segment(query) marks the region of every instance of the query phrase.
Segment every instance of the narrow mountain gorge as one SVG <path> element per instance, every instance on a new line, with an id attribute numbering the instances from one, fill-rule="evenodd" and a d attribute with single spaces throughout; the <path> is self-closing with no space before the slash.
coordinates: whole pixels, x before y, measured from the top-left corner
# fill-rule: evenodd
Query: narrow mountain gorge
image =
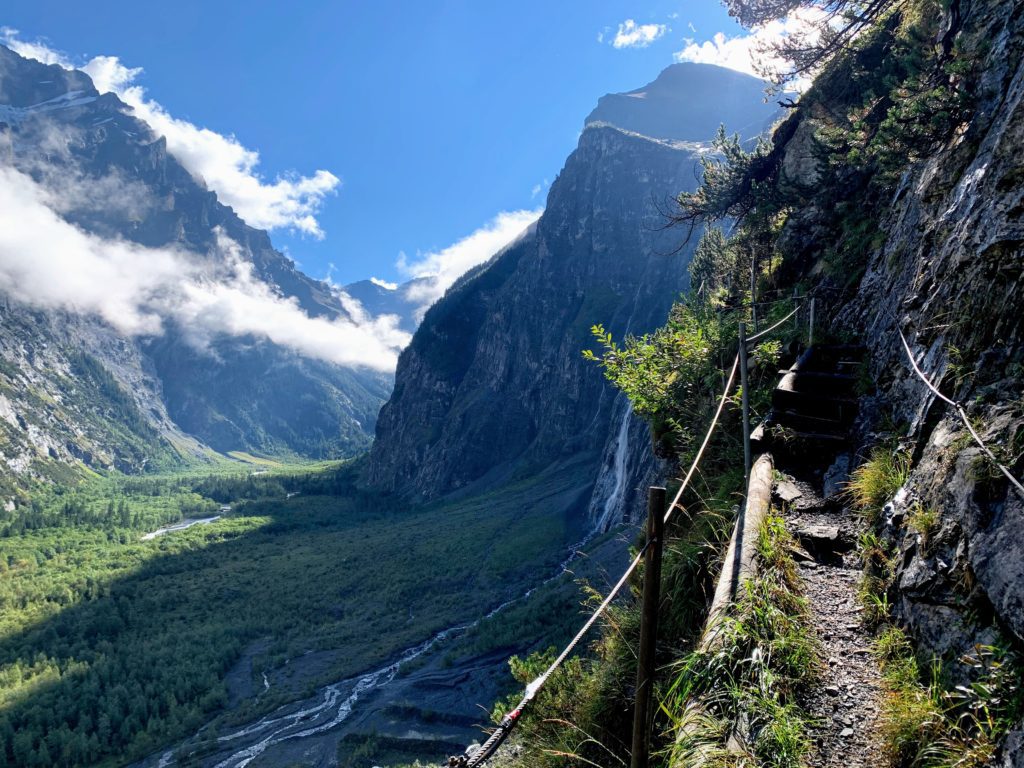
<path id="1" fill-rule="evenodd" d="M 721 0 L 752 36 L 690 42 L 650 84 L 599 98 L 547 195 L 544 211 L 508 211 L 457 244 L 370 275 L 423 275 L 450 256 L 469 268 L 429 307 L 448 271 L 398 284 L 375 278 L 342 284 L 311 279 L 262 231 L 249 226 L 114 93 L 101 93 L 86 74 L 0 50 L 0 207 L 17 225 L 0 230 L 0 767 L 397 768 L 668 768 L 1024 768 L 1024 2 L 1017 0 Z M 678 16 L 606 27 L 596 36 L 604 52 L 639 56 L 684 23 Z M 759 42 L 765 80 L 701 61 Z M 479 232 L 495 239 L 472 254 Z"/>
<path id="2" fill-rule="evenodd" d="M 575 506 L 606 526 L 636 510 L 636 489 L 653 466 L 648 433 L 639 420 L 631 424 L 629 409 L 580 353 L 593 345 L 592 326 L 600 324 L 617 335 L 646 333 L 663 322 L 673 302 L 688 285 L 687 266 L 697 239 L 680 248 L 679 233 L 665 230 L 665 214 L 677 192 L 694 188 L 700 156 L 708 151 L 723 114 L 748 138 L 771 123 L 777 108 L 764 102 L 761 81 L 710 65 L 680 64 L 668 68 L 651 84 L 631 93 L 605 96 L 588 119 L 576 149 L 550 189 L 544 214 L 520 239 L 461 279 L 429 312 L 399 362 L 394 393 L 381 413 L 367 475 L 373 485 L 425 499 L 492 488 L 574 459 L 574 480 L 583 484 Z"/>
<path id="3" fill-rule="evenodd" d="M 35 225 L 5 235 L 3 322 L 0 328 L 5 510 L 0 653 L 0 764 L 47 764 L 56 753 L 69 765 L 133 761 L 142 766 L 362 761 L 380 737 L 400 755 L 438 755 L 475 736 L 482 713 L 509 689 L 508 655 L 534 651 L 567 635 L 581 597 L 580 577 L 599 587 L 627 555 L 619 534 L 592 536 L 636 514 L 634 490 L 655 465 L 649 432 L 583 353 L 601 323 L 617 333 L 641 333 L 656 327 L 685 288 L 694 242 L 681 250 L 663 215 L 680 189 L 691 189 L 722 115 L 742 121 L 747 139 L 772 122 L 778 109 L 763 101 L 761 81 L 712 66 L 676 64 L 643 89 L 602 99 L 551 191 L 544 216 L 513 243 L 459 280 L 425 317 L 400 362 L 395 395 L 377 418 L 390 382 L 388 374 L 334 362 L 314 321 L 370 326 L 394 343 L 420 322 L 419 279 L 398 287 L 374 279 L 339 287 L 308 279 L 179 163 L 159 138 L 112 94 L 99 94 L 84 74 L 1 51 L 3 191 Z M 110 269 L 140 293 L 58 295 L 25 256 L 35 245 L 11 237 L 57 231 L 91 267 Z M 299 328 L 279 344 L 215 301 L 179 307 L 182 297 L 245 290 L 250 315 L 288 307 Z M 282 466 L 277 462 L 357 454 L 379 420 L 379 444 L 365 463 Z M 722 96 L 695 111 L 687 89 Z M 226 463 L 213 452 L 234 453 L 251 466 Z M 366 576 L 381 567 L 395 572 L 374 584 Z"/>

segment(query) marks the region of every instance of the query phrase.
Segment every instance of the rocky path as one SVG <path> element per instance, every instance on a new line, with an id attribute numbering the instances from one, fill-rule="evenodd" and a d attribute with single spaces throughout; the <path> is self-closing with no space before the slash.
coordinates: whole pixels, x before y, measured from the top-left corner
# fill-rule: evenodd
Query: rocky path
<path id="1" fill-rule="evenodd" d="M 877 733 L 882 689 L 879 669 L 870 651 L 872 634 L 863 624 L 856 594 L 861 571 L 854 549 L 856 537 L 856 518 L 838 502 L 834 486 L 829 501 L 823 499 L 813 479 L 803 480 L 787 477 L 778 483 L 776 494 L 787 509 L 787 524 L 802 547 L 797 554 L 800 574 L 820 644 L 823 664 L 820 681 L 802 703 L 814 722 L 810 733 L 814 746 L 807 765 L 817 768 L 867 768 L 881 765 L 880 739 Z"/>

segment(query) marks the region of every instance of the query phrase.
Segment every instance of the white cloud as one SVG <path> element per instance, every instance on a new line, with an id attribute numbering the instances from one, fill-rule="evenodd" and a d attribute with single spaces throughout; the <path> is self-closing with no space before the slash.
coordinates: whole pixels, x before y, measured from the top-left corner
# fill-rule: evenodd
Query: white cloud
<path id="1" fill-rule="evenodd" d="M 391 291 L 397 290 L 398 286 L 397 282 L 389 282 L 379 278 L 375 277 L 371 277 L 370 280 L 371 283 L 386 290 Z"/>
<path id="2" fill-rule="evenodd" d="M 312 176 L 304 177 L 292 174 L 267 182 L 257 171 L 259 153 L 244 146 L 236 139 L 173 117 L 158 103 L 147 98 L 145 89 L 133 83 L 142 69 L 124 67 L 116 57 L 98 56 L 81 68 L 93 78 L 98 90 L 114 92 L 135 110 L 137 116 L 166 138 L 169 150 L 190 172 L 199 177 L 249 224 L 262 229 L 293 228 L 319 238 L 324 235 L 315 216 L 325 196 L 334 191 L 341 181 L 327 170 L 319 170 Z"/>
<path id="3" fill-rule="evenodd" d="M 688 39 L 684 48 L 674 54 L 675 61 L 684 61 L 714 64 L 759 77 L 764 68 L 784 70 L 788 63 L 773 55 L 770 50 L 772 45 L 794 35 L 808 35 L 810 43 L 815 40 L 817 26 L 825 16 L 821 11 L 813 8 L 798 10 L 785 19 L 776 20 L 754 28 L 749 34 L 728 37 L 720 32 L 715 34 L 711 40 L 700 42 Z M 810 78 L 801 78 L 786 87 L 799 91 L 805 90 L 810 84 Z"/>
<path id="4" fill-rule="evenodd" d="M 0 42 L 23 57 L 35 59 L 47 65 L 56 64 L 70 69 L 70 63 L 64 54 L 51 48 L 42 41 L 28 42 L 18 39 L 19 30 L 3 25 L 0 29 Z"/>
<path id="5" fill-rule="evenodd" d="M 174 320 L 187 330 L 191 341 L 201 347 L 219 336 L 253 336 L 332 363 L 393 371 L 399 351 L 409 342 L 410 335 L 398 328 L 395 316 L 369 318 L 356 301 L 340 299 L 352 317 L 332 319 L 308 316 L 294 299 L 281 297 L 272 286 L 259 280 L 239 245 L 221 234 L 213 259 L 174 248 L 147 248 L 125 241 L 104 239 L 80 230 L 60 217 L 60 195 L 10 167 L 0 166 L 0 288 L 14 299 L 35 306 L 97 316 L 125 335 L 160 335 L 167 321 Z"/>
<path id="6" fill-rule="evenodd" d="M 409 287 L 407 297 L 410 301 L 420 303 L 423 313 L 435 301 L 463 274 L 471 268 L 486 261 L 515 239 L 541 216 L 543 209 L 501 212 L 485 225 L 453 244 L 441 250 L 418 255 L 412 262 L 402 253 L 397 263 L 398 269 L 409 278 L 434 278 Z"/>
<path id="7" fill-rule="evenodd" d="M 195 176 L 201 178 L 218 196 L 221 201 L 230 206 L 250 225 L 264 229 L 293 229 L 322 239 L 323 232 L 316 217 L 325 199 L 341 183 L 337 176 L 325 170 L 318 170 L 311 177 L 290 173 L 268 182 L 258 171 L 259 153 L 244 146 L 236 139 L 173 117 L 157 102 L 147 97 L 145 89 L 134 82 L 144 71 L 139 67 L 126 67 L 115 56 L 96 56 L 78 68 L 89 74 L 100 92 L 113 92 L 134 109 L 137 116 L 166 138 L 169 151 Z M 39 41 L 30 43 L 18 39 L 17 30 L 0 27 L 0 40 L 21 55 L 70 68 L 74 66 L 69 57 Z"/>
<path id="8" fill-rule="evenodd" d="M 613 47 L 617 49 L 638 47 L 639 48 L 646 47 L 666 33 L 668 28 L 663 24 L 638 24 L 632 19 L 628 19 L 618 25 L 618 30 L 611 43 Z"/>

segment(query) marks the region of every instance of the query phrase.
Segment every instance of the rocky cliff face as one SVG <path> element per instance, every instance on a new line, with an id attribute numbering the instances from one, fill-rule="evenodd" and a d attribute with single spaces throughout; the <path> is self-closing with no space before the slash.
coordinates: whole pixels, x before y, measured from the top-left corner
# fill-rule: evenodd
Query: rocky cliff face
<path id="1" fill-rule="evenodd" d="M 390 388 L 390 376 L 307 359 L 281 346 L 250 336 L 215 336 L 196 343 L 193 330 L 168 319 L 160 333 L 126 335 L 93 313 L 33 308 L 20 299 L 21 285 L 0 284 L 0 427 L 4 489 L 26 479 L 52 476 L 69 463 L 133 471 L 201 451 L 200 441 L 221 451 L 243 450 L 323 456 L 353 453 L 368 446 L 379 407 Z M 166 143 L 112 94 L 99 94 L 86 75 L 23 58 L 0 46 L 0 168 L 12 178 L 29 179 L 45 191 L 60 218 L 88 236 L 152 249 L 171 248 L 194 257 L 199 268 L 219 268 L 218 238 L 228 238 L 240 263 L 277 296 L 291 299 L 309 316 L 330 319 L 349 316 L 339 298 L 325 284 L 309 279 L 272 246 L 266 233 L 249 227 L 167 152 Z M 134 267 L 143 277 L 156 267 L 141 260 Z"/>
<path id="2" fill-rule="evenodd" d="M 891 508 L 891 530 L 900 547 L 898 611 L 928 648 L 947 655 L 969 650 L 982 623 L 970 618 L 968 605 L 993 614 L 998 623 L 1024 641 L 1024 498 L 992 470 L 950 407 L 936 398 L 911 371 L 895 328 L 901 328 L 922 368 L 946 394 L 966 404 L 983 438 L 993 446 L 1019 479 L 1024 469 L 1024 401 L 1020 398 L 1024 364 L 1024 166 L 1019 149 L 1024 145 L 1024 16 L 1007 13 L 1001 3 L 976 3 L 964 20 L 967 45 L 995 41 L 984 63 L 977 115 L 967 132 L 902 180 L 884 226 L 887 241 L 873 256 L 855 302 L 841 313 L 838 322 L 860 329 L 872 350 L 872 367 L 898 420 L 905 423 L 919 461 L 905 492 Z M 942 523 L 926 544 L 905 522 L 916 503 L 939 511 Z"/>
<path id="3" fill-rule="evenodd" d="M 607 96 L 593 115 L 552 188 L 543 217 L 514 243 L 459 281 L 429 312 L 399 362 L 394 393 L 381 412 L 369 467 L 369 481 L 388 489 L 428 499 L 466 488 L 482 489 L 524 476 L 573 456 L 587 455 L 597 489 L 588 504 L 593 521 L 616 522 L 636 495 L 630 493 L 651 466 L 646 431 L 604 381 L 598 368 L 580 356 L 592 344 L 591 326 L 600 322 L 617 336 L 647 332 L 663 323 L 672 302 L 687 285 L 687 266 L 695 241 L 679 251 L 680 233 L 662 230 L 667 202 L 682 189 L 693 189 L 698 158 L 716 131 L 705 116 L 718 114 L 719 101 L 691 102 L 689 110 L 680 108 L 690 87 L 726 88 L 738 76 L 716 67 L 691 65 L 673 68 L 670 87 L 661 80 L 648 99 L 629 98 L 612 110 Z M 671 122 L 670 117 L 679 121 L 674 135 L 688 137 L 689 142 L 635 133 L 634 128 Z M 761 126 L 775 110 L 756 99 L 748 101 L 744 124 Z M 758 80 L 740 77 L 746 89 L 760 93 Z M 630 112 L 629 104 L 642 104 L 643 115 Z"/>
<path id="4" fill-rule="evenodd" d="M 897 329 L 901 329 L 922 369 L 945 394 L 964 404 L 978 431 L 1017 478 L 1024 476 L 1024 401 L 1020 395 L 1024 366 L 1024 184 L 1024 9 L 1019 5 L 986 0 L 968 5 L 953 2 L 942 27 L 955 33 L 958 47 L 975 54 L 979 81 L 972 116 L 938 152 L 906 169 L 880 213 L 878 238 L 869 251 L 865 271 L 851 299 L 824 302 L 834 332 L 864 340 L 877 393 L 865 400 L 862 439 L 871 444 L 888 416 L 915 460 L 908 483 L 886 509 L 885 535 L 896 549 L 896 614 L 910 627 L 925 652 L 951 659 L 993 639 L 995 628 L 1024 641 L 1024 499 L 987 461 L 951 407 L 934 396 L 911 369 Z M 813 184 L 818 170 L 808 164 L 809 116 L 791 135 L 786 152 L 795 176 Z M 821 213 L 809 208 L 793 219 L 792 241 L 812 231 Z M 909 525 L 912 514 L 923 509 L 938 514 L 933 531 Z"/>

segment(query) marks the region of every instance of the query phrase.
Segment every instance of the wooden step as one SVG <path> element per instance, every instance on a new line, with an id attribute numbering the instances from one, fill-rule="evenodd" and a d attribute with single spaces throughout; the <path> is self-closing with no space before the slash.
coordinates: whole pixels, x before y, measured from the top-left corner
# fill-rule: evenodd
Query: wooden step
<path id="1" fill-rule="evenodd" d="M 829 457 L 834 456 L 847 448 L 848 440 L 846 434 L 819 433 L 788 429 L 775 425 L 766 430 L 764 439 L 759 442 L 763 450 L 770 450 L 777 459 L 794 459 L 801 460 L 808 459 L 817 463 L 830 461 Z"/>
<path id="2" fill-rule="evenodd" d="M 795 391 L 777 387 L 772 394 L 773 409 L 779 412 L 789 411 L 803 416 L 836 421 L 847 427 L 856 418 L 858 403 L 856 398 Z"/>
<path id="3" fill-rule="evenodd" d="M 858 366 L 866 353 L 866 349 L 859 345 L 817 345 L 809 347 L 793 367 L 798 370 L 809 371 L 834 372 L 840 365 L 846 368 Z"/>
<path id="4" fill-rule="evenodd" d="M 840 445 L 845 444 L 848 440 L 847 436 L 843 434 L 807 432 L 789 429 L 786 429 L 786 436 L 784 439 L 788 441 L 799 441 L 815 443 L 822 443 L 832 445 Z"/>
<path id="5" fill-rule="evenodd" d="M 837 434 L 845 434 L 848 426 L 844 421 L 839 419 L 805 414 L 796 410 L 789 409 L 773 411 L 770 423 L 793 429 L 810 432 Z"/>
<path id="6" fill-rule="evenodd" d="M 846 396 L 852 395 L 857 383 L 857 377 L 849 374 L 818 371 L 791 370 L 787 372 L 782 372 L 782 378 L 777 387 L 797 392 L 807 392 Z"/>

